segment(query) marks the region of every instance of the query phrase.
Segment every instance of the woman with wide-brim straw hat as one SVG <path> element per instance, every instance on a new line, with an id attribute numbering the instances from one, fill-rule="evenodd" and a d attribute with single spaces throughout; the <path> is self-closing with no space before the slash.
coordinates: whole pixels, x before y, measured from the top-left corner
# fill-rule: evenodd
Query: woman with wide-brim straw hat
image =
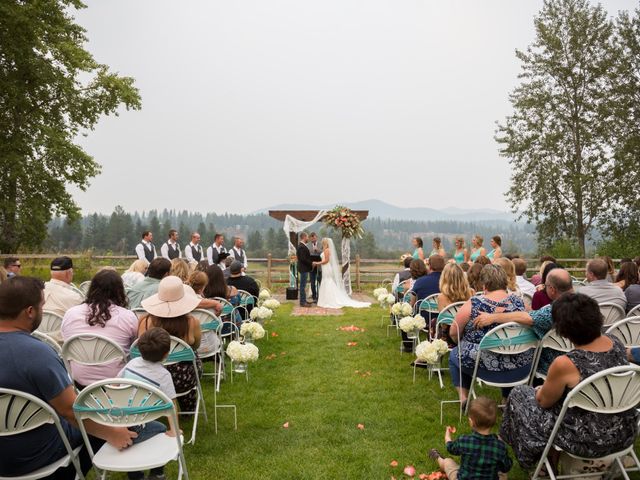
<path id="1" fill-rule="evenodd" d="M 201 334 L 199 322 L 189 313 L 197 307 L 200 301 L 191 287 L 183 284 L 179 277 L 167 276 L 160 281 L 158 293 L 140 302 L 142 306 L 148 313 L 141 318 L 138 330 L 138 335 L 142 335 L 145 331 L 154 327 L 161 327 L 171 335 L 184 341 L 196 351 L 200 344 Z M 197 360 L 199 372 L 195 372 L 191 361 L 180 362 L 166 367 L 170 373 L 177 393 L 189 392 L 197 383 L 196 375 L 200 375 L 201 369 L 201 362 Z M 177 398 L 182 411 L 194 411 L 196 400 L 196 392 L 192 391 L 187 395 Z"/>

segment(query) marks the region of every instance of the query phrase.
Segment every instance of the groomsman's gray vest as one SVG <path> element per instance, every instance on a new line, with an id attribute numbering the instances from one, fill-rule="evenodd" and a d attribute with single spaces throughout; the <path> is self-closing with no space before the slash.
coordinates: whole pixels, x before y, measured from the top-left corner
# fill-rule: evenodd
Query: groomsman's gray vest
<path id="1" fill-rule="evenodd" d="M 226 253 L 227 251 L 224 246 L 220 246 L 220 252 L 218 252 L 216 247 L 217 247 L 215 243 L 213 243 L 211 247 L 212 249 L 212 256 L 213 264 L 216 265 L 219 263 L 219 255 L 222 253 Z"/>
<path id="2" fill-rule="evenodd" d="M 180 254 L 180 248 L 179 244 L 175 243 L 175 249 L 167 240 L 166 244 L 168 248 L 167 249 L 169 259 L 172 260 L 175 258 L 179 258 Z"/>
<path id="3" fill-rule="evenodd" d="M 143 249 L 145 256 L 145 257 L 149 263 L 151 263 L 155 257 L 155 247 L 153 244 L 149 244 L 151 248 L 147 248 L 146 244 L 142 243 Z"/>
<path id="4" fill-rule="evenodd" d="M 192 244 L 190 247 L 191 249 L 192 255 L 195 261 L 200 262 L 200 261 L 202 257 L 202 253 L 201 246 L 199 245 L 195 246 L 195 248 Z"/>
<path id="5" fill-rule="evenodd" d="M 234 256 L 236 259 L 238 261 L 244 265 L 245 259 L 245 252 L 242 248 L 238 251 L 235 247 L 233 248 L 234 252 Z"/>

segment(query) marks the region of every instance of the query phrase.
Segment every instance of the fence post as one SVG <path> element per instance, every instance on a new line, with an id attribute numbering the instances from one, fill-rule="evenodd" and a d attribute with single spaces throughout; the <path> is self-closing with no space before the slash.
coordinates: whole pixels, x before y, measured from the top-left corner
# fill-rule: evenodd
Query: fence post
<path id="1" fill-rule="evenodd" d="M 267 288 L 271 290 L 272 288 L 272 254 L 268 252 L 267 259 Z"/>
<path id="2" fill-rule="evenodd" d="M 360 255 L 356 254 L 355 262 L 356 278 L 356 288 L 359 293 L 361 290 L 361 282 L 360 261 Z"/>

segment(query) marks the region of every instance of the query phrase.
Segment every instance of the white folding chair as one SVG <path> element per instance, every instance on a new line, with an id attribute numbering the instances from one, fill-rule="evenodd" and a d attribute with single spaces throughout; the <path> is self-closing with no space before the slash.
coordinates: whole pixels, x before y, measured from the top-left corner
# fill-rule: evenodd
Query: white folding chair
<path id="1" fill-rule="evenodd" d="M 600 311 L 603 317 L 604 321 L 604 326 L 608 326 L 620 320 L 625 318 L 626 314 L 623 308 L 616 304 L 606 302 L 599 304 Z"/>
<path id="2" fill-rule="evenodd" d="M 71 362 L 89 366 L 94 366 L 106 364 L 119 360 L 125 365 L 127 357 L 122 347 L 109 338 L 103 336 L 92 334 L 78 334 L 67 339 L 63 344 L 61 354 L 68 372 L 73 377 L 71 366 Z"/>
<path id="3" fill-rule="evenodd" d="M 123 427 L 130 427 L 147 423 L 162 417 L 170 419 L 174 425 L 178 425 L 177 416 L 173 402 L 161 391 L 147 383 L 131 379 L 117 378 L 95 382 L 84 389 L 77 397 L 73 409 L 78 425 L 95 468 L 100 471 L 100 478 L 105 479 L 109 471 L 122 472 L 142 471 L 163 466 L 171 461 L 178 461 L 178 480 L 183 476 L 188 480 L 187 464 L 184 457 L 182 435 L 171 437 L 162 433 L 120 451 L 106 442 L 96 453 L 92 448 L 83 421 L 89 419 L 101 425 Z"/>
<path id="4" fill-rule="evenodd" d="M 494 387 L 505 388 L 528 384 L 531 374 L 531 370 L 520 379 L 508 382 L 490 381 L 478 377 L 479 366 L 483 352 L 490 352 L 503 355 L 520 355 L 537 348 L 539 341 L 531 329 L 527 327 L 514 322 L 509 322 L 495 327 L 485 334 L 479 344 L 469 392 L 469 399 L 475 398 L 475 387 L 476 383 Z M 467 414 L 471 401 L 467 401 L 465 412 Z M 533 367 L 533 359 L 532 357 L 531 369 Z"/>
<path id="5" fill-rule="evenodd" d="M 554 328 L 552 329 L 541 339 L 535 354 L 529 384 L 532 385 L 535 379 L 538 378 L 545 380 L 547 375 L 544 373 L 537 371 L 544 348 L 563 353 L 568 353 L 574 349 L 574 345 L 567 339 L 558 335 Z"/>
<path id="6" fill-rule="evenodd" d="M 386 278 L 384 279 L 383 279 L 380 285 L 380 288 L 384 288 L 388 290 L 389 290 L 389 287 L 391 287 L 393 283 L 393 279 Z"/>
<path id="7" fill-rule="evenodd" d="M 525 310 L 530 312 L 532 305 L 533 298 L 530 294 L 522 292 L 522 298 L 525 305 Z"/>
<path id="8" fill-rule="evenodd" d="M 38 331 L 51 336 L 56 337 L 60 335 L 62 321 L 63 317 L 52 311 L 44 310 L 43 313 L 41 322 L 37 329 Z"/>
<path id="9" fill-rule="evenodd" d="M 196 405 L 194 411 L 180 411 L 178 415 L 190 415 L 194 417 L 191 438 L 187 443 L 195 444 L 199 414 L 203 413 L 206 421 L 208 421 L 207 412 L 197 367 L 196 354 L 192 348 L 185 342 L 177 337 L 171 336 L 171 344 L 168 357 L 163 361 L 163 365 L 168 366 L 183 362 L 191 362 L 195 373 L 196 384 L 193 388 L 184 392 L 177 393 L 177 399 L 194 391 L 196 392 Z M 140 353 L 137 347 L 138 340 L 137 339 L 131 347 L 130 354 L 131 358 L 139 357 Z M 199 411 L 202 405 L 202 412 Z"/>
<path id="10" fill-rule="evenodd" d="M 428 339 L 432 340 L 431 325 L 431 321 L 435 319 L 439 313 L 438 302 L 439 292 L 428 296 L 422 300 L 419 301 L 416 308 L 418 313 L 426 320 L 426 324 L 425 331 L 428 335 Z"/>
<path id="11" fill-rule="evenodd" d="M 604 370 L 584 379 L 567 394 L 548 441 L 533 476 L 534 480 L 540 478 L 541 468 L 546 467 L 547 473 L 551 479 L 574 478 L 604 476 L 610 472 L 592 472 L 581 474 L 556 475 L 553 471 L 548 456 L 551 449 L 562 450 L 554 444 L 557 433 L 562 425 L 566 413 L 569 408 L 578 408 L 603 415 L 621 413 L 635 408 L 640 402 L 640 366 L 632 365 L 625 365 Z M 630 446 L 599 459 L 589 459 L 578 456 L 565 451 L 567 455 L 580 460 L 600 460 L 606 463 L 613 462 L 611 466 L 616 465 L 625 479 L 630 480 L 622 460 L 625 456 L 630 456 L 635 464 L 634 470 L 640 469 L 640 463 L 634 451 L 633 442 Z M 597 431 L 591 430 L 590 435 L 597 436 Z"/>
<path id="12" fill-rule="evenodd" d="M 81 470 L 78 455 L 82 447 L 72 448 L 62 427 L 59 416 L 51 406 L 41 399 L 30 394 L 12 389 L 0 388 L 0 437 L 8 437 L 34 430 L 44 425 L 53 424 L 63 443 L 67 454 L 48 465 L 23 475 L 7 477 L 0 476 L 0 480 L 33 480 L 48 477 L 60 468 L 66 467 L 72 464 L 76 471 L 76 478 L 83 480 L 84 476 Z"/>
<path id="13" fill-rule="evenodd" d="M 635 316 L 626 318 L 615 323 L 608 328 L 606 332 L 618 338 L 627 348 L 636 347 L 640 347 L 640 316 Z"/>
<path id="14" fill-rule="evenodd" d="M 640 305 L 637 305 L 629 311 L 626 315 L 627 318 L 635 317 L 636 316 L 640 316 Z"/>
<path id="15" fill-rule="evenodd" d="M 91 281 L 84 281 L 79 285 L 78 289 L 82 292 L 85 297 L 88 293 L 91 283 Z"/>
<path id="16" fill-rule="evenodd" d="M 48 345 L 55 351 L 58 356 L 62 358 L 62 350 L 60 345 L 55 339 L 48 335 L 37 330 L 31 333 L 31 335 L 44 343 Z"/>
<path id="17" fill-rule="evenodd" d="M 145 309 L 141 307 L 136 308 L 132 309 L 132 312 L 137 315 L 138 320 L 139 320 L 145 316 L 147 315 L 147 313 Z"/>

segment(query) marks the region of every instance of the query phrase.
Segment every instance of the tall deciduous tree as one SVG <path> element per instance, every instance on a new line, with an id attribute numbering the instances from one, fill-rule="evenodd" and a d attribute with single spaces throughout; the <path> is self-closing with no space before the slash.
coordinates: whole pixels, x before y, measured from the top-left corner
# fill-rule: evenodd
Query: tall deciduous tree
<path id="1" fill-rule="evenodd" d="M 96 62 L 84 48 L 87 39 L 83 28 L 74 22 L 72 11 L 85 7 L 80 0 L 55 0 L 27 1 L 8 0 L 0 2 L 0 193 L 0 252 L 14 252 L 21 246 L 38 247 L 47 234 L 47 224 L 54 214 L 65 215 L 72 221 L 79 216 L 79 209 L 66 187 L 70 184 L 84 190 L 88 185 L 89 179 L 99 173 L 100 167 L 76 142 L 76 138 L 92 129 L 102 115 L 115 114 L 120 106 L 136 109 L 140 107 L 140 98 L 132 78 L 119 76 L 109 71 L 107 66 Z"/>
<path id="2" fill-rule="evenodd" d="M 613 199 L 616 186 L 616 160 L 612 153 L 612 131 L 615 114 L 611 94 L 617 49 L 613 41 L 614 26 L 601 6 L 592 6 L 585 0 L 546 0 L 535 22 L 536 39 L 526 51 L 517 51 L 516 56 L 522 62 L 521 83 L 510 96 L 514 112 L 498 128 L 496 139 L 500 146 L 500 153 L 509 160 L 512 169 L 511 186 L 507 196 L 515 211 L 538 225 L 539 242 L 547 245 L 562 237 L 575 240 L 584 256 L 586 239 L 593 228 L 605 220 Z"/>

